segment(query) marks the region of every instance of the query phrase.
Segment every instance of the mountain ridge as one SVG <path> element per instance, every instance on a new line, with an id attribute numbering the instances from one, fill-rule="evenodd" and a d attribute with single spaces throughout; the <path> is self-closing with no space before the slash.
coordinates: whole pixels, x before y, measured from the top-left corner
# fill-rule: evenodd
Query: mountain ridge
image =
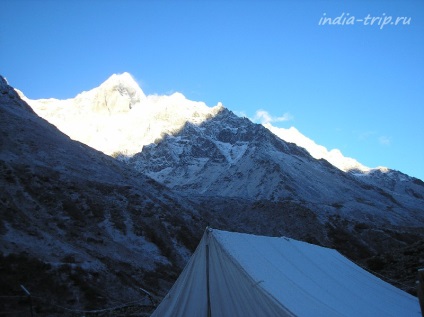
<path id="1" fill-rule="evenodd" d="M 91 146 L 109 155 L 119 153 L 130 156 L 141 151 L 143 146 L 153 143 L 157 139 L 162 137 L 164 133 L 173 133 L 182 128 L 186 120 L 198 124 L 216 114 L 223 105 L 219 103 L 212 109 L 202 102 L 196 102 L 189 100 L 183 95 L 177 92 L 169 96 L 146 95 L 128 72 L 121 74 L 113 74 L 100 86 L 79 94 L 74 98 L 63 100 L 52 99 L 30 100 L 20 91 L 20 96 L 32 107 L 37 114 L 49 120 L 73 138 Z M 263 125 L 281 139 L 304 148 L 316 159 L 325 159 L 338 168 L 346 172 L 350 171 L 366 175 L 375 170 L 386 171 L 392 170 L 382 166 L 371 168 L 363 165 L 355 159 L 343 156 L 340 150 L 334 149 L 330 151 L 303 135 L 294 127 L 287 129 L 275 127 L 268 123 Z M 94 134 L 96 130 L 102 129 L 106 136 L 91 138 L 78 133 L 79 129 L 69 127 L 66 123 L 73 120 L 78 122 L 91 132 L 87 135 Z M 109 109 L 104 103 L 104 99 L 111 99 L 105 91 L 113 91 L 108 94 L 121 94 L 122 100 L 118 102 L 111 100 L 111 104 L 119 104 L 113 109 Z M 77 114 L 63 112 L 63 108 L 71 108 L 73 103 L 81 108 Z M 136 130 L 145 134 L 141 136 L 125 135 L 124 130 Z M 148 122 L 157 121 L 158 117 L 162 117 L 163 124 L 158 126 L 151 126 Z M 121 139 L 129 138 L 132 142 L 120 143 L 116 139 L 116 135 L 120 135 Z M 100 114 L 112 116 L 116 115 L 114 119 L 106 120 Z M 93 126 L 92 122 L 97 120 L 103 122 Z M 52 108 L 58 108 L 59 113 L 55 114 Z M 137 96 L 129 101 L 128 95 Z M 127 118 L 121 118 L 123 113 L 128 114 Z M 95 104 L 95 107 L 87 107 L 87 104 Z M 140 116 L 147 116 L 146 120 L 141 120 Z M 137 147 L 132 146 L 131 143 L 138 143 Z M 131 93 L 122 93 L 122 91 L 131 91 Z M 110 142 L 115 143 L 111 147 Z M 156 107 L 160 109 L 151 110 Z"/>

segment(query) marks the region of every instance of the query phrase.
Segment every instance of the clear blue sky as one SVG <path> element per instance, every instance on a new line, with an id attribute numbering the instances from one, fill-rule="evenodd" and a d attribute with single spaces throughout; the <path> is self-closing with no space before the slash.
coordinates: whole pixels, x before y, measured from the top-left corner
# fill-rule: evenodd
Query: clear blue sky
<path id="1" fill-rule="evenodd" d="M 262 109 L 277 118 L 289 113 L 290 120 L 272 123 L 280 128 L 294 126 L 305 135 L 330 149 L 334 148 L 370 167 L 381 165 L 396 169 L 424 180 L 424 1 L 223 1 L 95 1 L 70 0 L 58 1 L 0 0 L 0 73 L 30 98 L 70 98 L 82 91 L 96 87 L 114 73 L 131 72 L 146 94 L 181 92 L 189 99 L 203 101 L 213 107 L 219 100 L 232 111 L 253 118 L 257 110 Z M 331 25 L 343 14 L 344 25 Z M 326 25 L 318 25 L 323 16 L 327 18 Z M 384 19 L 391 17 L 389 23 L 383 27 Z"/>

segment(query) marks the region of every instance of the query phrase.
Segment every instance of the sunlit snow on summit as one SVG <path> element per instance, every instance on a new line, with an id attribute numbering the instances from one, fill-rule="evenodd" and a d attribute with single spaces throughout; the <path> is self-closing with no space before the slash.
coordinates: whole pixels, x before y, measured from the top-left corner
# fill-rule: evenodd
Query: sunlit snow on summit
<path id="1" fill-rule="evenodd" d="M 74 98 L 65 100 L 49 99 L 31 100 L 27 98 L 20 92 L 21 96 L 27 101 L 37 114 L 54 124 L 63 132 L 71 137 L 109 155 L 118 153 L 130 156 L 141 151 L 143 146 L 153 143 L 167 134 L 172 134 L 177 132 L 188 122 L 195 124 L 199 124 L 217 114 L 223 107 L 220 102 L 214 107 L 208 107 L 204 102 L 190 101 L 184 95 L 178 92 L 168 95 L 150 95 L 146 96 L 140 87 L 129 73 L 118 74 L 114 74 L 98 87 L 81 93 Z"/>

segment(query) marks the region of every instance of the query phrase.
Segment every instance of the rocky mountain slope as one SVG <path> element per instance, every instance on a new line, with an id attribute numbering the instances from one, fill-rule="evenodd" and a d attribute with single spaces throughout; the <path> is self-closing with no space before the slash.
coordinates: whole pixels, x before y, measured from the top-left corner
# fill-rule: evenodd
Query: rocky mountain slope
<path id="1" fill-rule="evenodd" d="M 188 123 L 179 133 L 165 136 L 160 142 L 144 147 L 142 152 L 126 160 L 130 165 L 169 187 L 186 195 L 195 202 L 200 202 L 202 210 L 207 210 L 219 219 L 241 231 L 248 229 L 258 234 L 287 235 L 300 239 L 332 247 L 357 260 L 395 248 L 402 248 L 422 238 L 424 215 L 422 206 L 424 191 L 423 183 L 419 180 L 394 171 L 378 175 L 358 175 L 341 171 L 326 161 L 313 159 L 304 149 L 280 139 L 263 127 L 237 116 L 223 108 L 216 116 L 198 125 Z"/>
<path id="2" fill-rule="evenodd" d="M 421 181 L 394 171 L 390 172 L 391 185 L 376 187 L 377 181 L 367 181 L 371 176 L 359 177 L 339 170 L 324 160 L 317 160 L 311 157 L 307 151 L 293 144 L 281 140 L 262 126 L 254 124 L 246 119 L 240 118 L 224 108 L 215 116 L 198 125 L 188 123 L 178 134 L 166 136 L 161 142 L 144 147 L 142 152 L 135 155 L 128 160 L 137 170 L 142 171 L 170 188 L 192 195 L 230 197 L 251 200 L 288 201 L 306 202 L 314 206 L 316 213 L 324 218 L 336 214 L 347 219 L 383 225 L 400 225 L 413 226 L 424 221 L 422 206 L 424 195 L 424 187 Z M 380 174 L 373 177 L 384 177 Z"/>
<path id="3" fill-rule="evenodd" d="M 13 89 L 0 76 L 0 188 L 0 235 L 1 239 L 0 282 L 1 295 L 16 296 L 25 295 L 19 285 L 24 285 L 33 294 L 35 308 L 39 314 L 65 315 L 64 307 L 70 309 L 86 309 L 111 307 L 134 301 L 136 305 L 152 305 L 147 296 L 140 288 L 163 296 L 196 246 L 196 242 L 206 224 L 195 209 L 191 207 L 179 196 L 143 174 L 136 174 L 124 164 L 67 137 L 46 121 L 38 117 L 26 103 L 22 101 Z M 0 299 L 0 311 L 15 311 L 28 307 L 26 303 Z"/>

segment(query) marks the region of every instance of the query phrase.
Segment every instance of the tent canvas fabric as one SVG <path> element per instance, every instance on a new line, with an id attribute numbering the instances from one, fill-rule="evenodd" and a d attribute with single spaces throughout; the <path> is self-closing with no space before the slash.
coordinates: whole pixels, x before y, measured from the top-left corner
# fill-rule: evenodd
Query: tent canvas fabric
<path id="1" fill-rule="evenodd" d="M 269 237 L 229 232 L 207 228 L 195 252 L 171 289 L 151 316 L 185 316 L 213 317 L 260 316 L 395 316 L 420 317 L 421 312 L 417 298 L 383 281 L 347 259 L 335 250 L 318 246 L 284 237 Z"/>

